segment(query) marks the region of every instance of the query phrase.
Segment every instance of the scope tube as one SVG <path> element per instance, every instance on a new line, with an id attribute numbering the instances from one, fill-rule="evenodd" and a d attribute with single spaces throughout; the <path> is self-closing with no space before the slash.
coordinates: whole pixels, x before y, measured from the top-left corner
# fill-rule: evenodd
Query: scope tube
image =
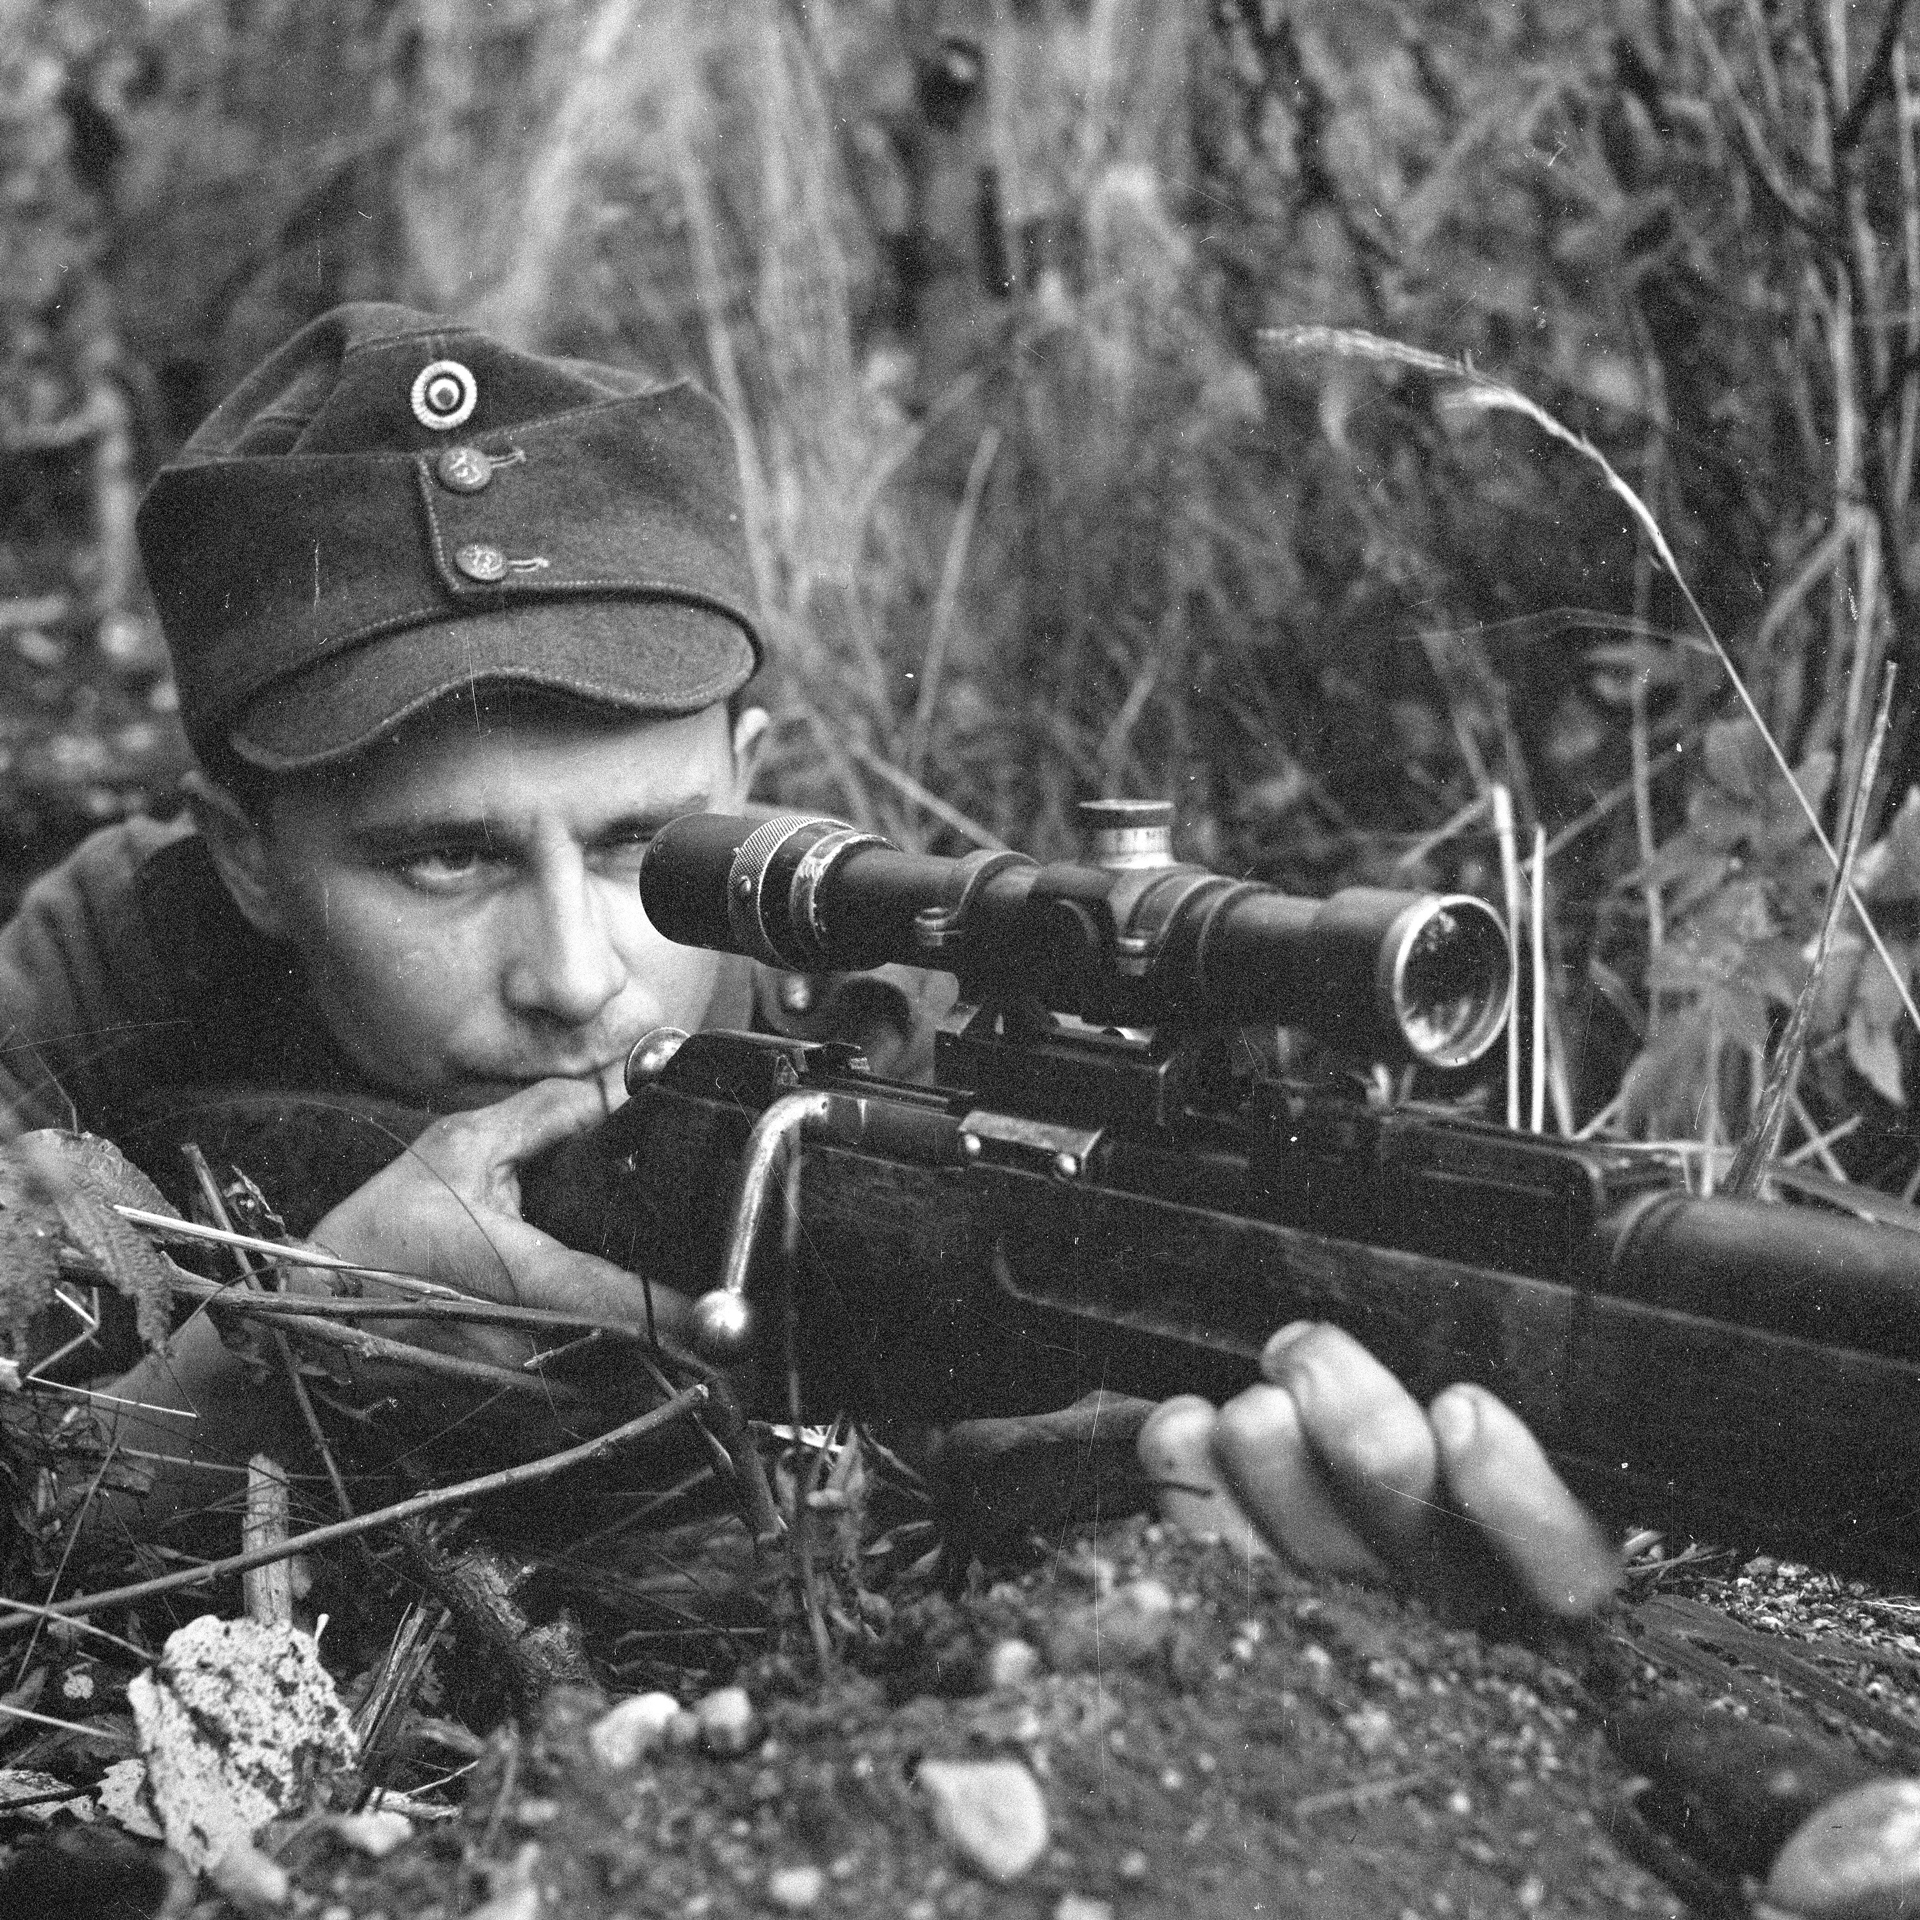
<path id="1" fill-rule="evenodd" d="M 728 816 L 693 815 L 670 823 L 656 835 L 642 863 L 639 886 L 649 919 L 670 941 L 740 953 L 792 971 L 840 971 L 898 962 L 955 972 L 970 1000 L 1039 1003 L 1096 1022 L 1129 1026 L 1278 1024 L 1304 1029 L 1364 1057 L 1461 1067 L 1484 1055 L 1502 1030 L 1512 977 L 1505 929 L 1491 909 L 1475 898 L 1354 888 L 1317 901 L 1185 865 L 1123 872 L 999 853 L 952 858 L 906 853 L 833 819 L 786 816 L 757 824 Z"/>

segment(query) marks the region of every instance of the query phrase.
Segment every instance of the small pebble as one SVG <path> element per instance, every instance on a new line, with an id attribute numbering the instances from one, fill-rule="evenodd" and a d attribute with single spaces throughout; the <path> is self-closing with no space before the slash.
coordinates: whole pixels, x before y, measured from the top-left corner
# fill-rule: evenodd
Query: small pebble
<path id="1" fill-rule="evenodd" d="M 805 1864 L 774 1869 L 767 1883 L 768 1898 L 777 1907 L 790 1912 L 802 1912 L 810 1909 L 818 1903 L 825 1889 L 825 1875 L 817 1865 Z"/>
<path id="2" fill-rule="evenodd" d="M 1133 1881 L 1144 1879 L 1149 1871 L 1149 1861 L 1145 1851 L 1138 1849 L 1131 1849 L 1121 1856 L 1116 1869 L 1122 1879 Z"/>
<path id="3" fill-rule="evenodd" d="M 208 1876 L 232 1904 L 247 1912 L 283 1907 L 290 1902 L 292 1886 L 288 1870 L 243 1839 L 232 1844 L 207 1866 Z"/>
<path id="4" fill-rule="evenodd" d="M 987 1877 L 1003 1884 L 1018 1878 L 1038 1860 L 1048 1845 L 1049 1825 L 1044 1796 L 1029 1770 L 1018 1761 L 928 1761 L 923 1763 L 916 1778 L 930 1800 L 936 1830 L 970 1865 Z"/>
<path id="5" fill-rule="evenodd" d="M 1395 1740 L 1395 1728 L 1391 1716 L 1379 1705 L 1369 1705 L 1345 1716 L 1342 1723 L 1349 1735 L 1364 1756 L 1371 1758 L 1386 1750 Z"/>
<path id="6" fill-rule="evenodd" d="M 1113 1909 L 1109 1903 L 1077 1892 L 1068 1892 L 1062 1896 L 1054 1908 L 1052 1920 L 1113 1920 Z"/>
<path id="7" fill-rule="evenodd" d="M 665 1743 L 668 1727 L 683 1711 L 670 1693 L 650 1692 L 621 1700 L 595 1723 L 588 1734 L 591 1751 L 602 1766 L 611 1772 L 625 1770 Z"/>
<path id="8" fill-rule="evenodd" d="M 984 1667 L 984 1677 L 989 1691 L 1011 1690 L 1025 1685 L 1037 1675 L 1041 1666 L 1041 1657 L 1037 1648 L 1023 1639 L 1009 1638 L 997 1642 L 989 1651 Z"/>
<path id="9" fill-rule="evenodd" d="M 1776 1857 L 1765 1896 L 1771 1905 L 1814 1920 L 1896 1920 L 1920 1910 L 1920 1779 L 1870 1781 L 1828 1801 L 1802 1823 Z"/>
<path id="10" fill-rule="evenodd" d="M 413 1823 L 406 1815 L 390 1809 L 376 1809 L 371 1811 L 337 1816 L 330 1823 L 332 1830 L 349 1846 L 373 1859 L 383 1859 L 412 1837 Z"/>
<path id="11" fill-rule="evenodd" d="M 693 1710 L 701 1744 L 709 1754 L 719 1758 L 732 1758 L 746 1752 L 753 1743 L 757 1729 L 754 1711 L 746 1690 L 736 1685 L 718 1689 L 702 1698 Z"/>
<path id="12" fill-rule="evenodd" d="M 1138 1664 L 1161 1652 L 1174 1629 L 1174 1599 L 1168 1588 L 1156 1578 L 1140 1578 L 1115 1588 L 1105 1599 L 1067 1611 L 1048 1635 L 1048 1652 L 1054 1667 L 1063 1672 L 1086 1671 L 1103 1664 Z"/>

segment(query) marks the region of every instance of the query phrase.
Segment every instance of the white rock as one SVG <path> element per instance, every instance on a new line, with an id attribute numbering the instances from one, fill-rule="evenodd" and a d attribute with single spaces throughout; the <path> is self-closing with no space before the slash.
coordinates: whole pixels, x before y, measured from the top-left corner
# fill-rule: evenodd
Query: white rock
<path id="1" fill-rule="evenodd" d="M 817 1904 L 825 1891 L 825 1875 L 817 1865 L 805 1864 L 777 1868 L 770 1874 L 767 1885 L 768 1898 L 776 1906 L 786 1911 L 797 1912 L 807 1911 Z"/>
<path id="2" fill-rule="evenodd" d="M 1343 1726 L 1363 1755 L 1373 1758 L 1392 1745 L 1396 1736 L 1396 1729 L 1391 1716 L 1377 1704 L 1369 1704 L 1343 1717 Z"/>
<path id="3" fill-rule="evenodd" d="M 208 1867 L 208 1876 L 232 1904 L 247 1914 L 286 1907 L 291 1897 L 291 1879 L 287 1870 L 245 1839 L 230 1843 Z"/>
<path id="4" fill-rule="evenodd" d="M 373 1859 L 384 1859 L 413 1836 L 413 1823 L 404 1813 L 382 1808 L 363 1812 L 337 1816 L 329 1823 L 333 1831 L 349 1846 Z"/>
<path id="5" fill-rule="evenodd" d="M 627 1770 L 664 1743 L 668 1727 L 682 1711 L 674 1697 L 664 1692 L 652 1692 L 622 1699 L 593 1725 L 588 1735 L 591 1751 L 602 1766 L 611 1771 Z"/>
<path id="6" fill-rule="evenodd" d="M 1765 1896 L 1770 1905 L 1818 1920 L 1899 1920 L 1920 1910 L 1920 1779 L 1873 1781 L 1836 1796 L 1807 1817 L 1776 1857 Z"/>
<path id="7" fill-rule="evenodd" d="M 1052 1920 L 1113 1920 L 1113 1908 L 1109 1903 L 1077 1892 L 1068 1892 L 1062 1896 L 1053 1911 Z"/>
<path id="8" fill-rule="evenodd" d="M 1163 1581 L 1150 1576 L 1144 1576 L 1126 1583 L 1113 1596 L 1115 1604 L 1127 1607 L 1147 1617 L 1172 1613 L 1175 1609 L 1175 1597 Z"/>
<path id="9" fill-rule="evenodd" d="M 1041 1658 L 1038 1649 L 1028 1642 L 1018 1638 L 1007 1638 L 996 1643 L 989 1651 L 984 1668 L 984 1677 L 990 1691 L 1008 1690 L 1022 1686 L 1031 1681 L 1040 1670 Z"/>
<path id="10" fill-rule="evenodd" d="M 737 1757 L 752 1745 L 757 1728 L 752 1704 L 745 1690 L 737 1685 L 718 1689 L 702 1698 L 693 1710 L 698 1725 L 701 1743 L 710 1754 L 722 1758 Z"/>
<path id="11" fill-rule="evenodd" d="M 467 1916 L 467 1920 L 542 1920 L 543 1906 L 537 1879 L 540 1851 L 537 1842 L 523 1845 L 511 1863 L 495 1872 L 489 1899 Z"/>
<path id="12" fill-rule="evenodd" d="M 973 1761 L 927 1761 L 919 1768 L 918 1783 L 928 1795 L 937 1832 L 979 1872 L 1000 1883 L 1015 1880 L 1037 1861 L 1048 1845 L 1049 1827 L 1045 1798 L 1028 1768 L 1016 1760 Z"/>
<path id="13" fill-rule="evenodd" d="M 294 1627 L 201 1616 L 170 1635 L 157 1665 L 129 1682 L 128 1695 L 147 1769 L 148 1792 L 172 1847 L 194 1871 L 205 1871 L 231 1848 L 245 1846 L 269 1819 L 305 1811 L 333 1773 L 352 1763 L 357 1749 L 349 1716 L 319 1658 L 315 1638 Z"/>

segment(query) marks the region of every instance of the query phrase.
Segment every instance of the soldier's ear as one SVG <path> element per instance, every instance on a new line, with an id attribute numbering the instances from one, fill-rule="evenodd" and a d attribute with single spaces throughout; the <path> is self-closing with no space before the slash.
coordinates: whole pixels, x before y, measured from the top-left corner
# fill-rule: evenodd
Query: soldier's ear
<path id="1" fill-rule="evenodd" d="M 770 715 L 764 708 L 749 706 L 742 709 L 732 723 L 732 744 L 735 774 L 735 803 L 744 802 L 754 782 L 771 725 Z"/>
<path id="2" fill-rule="evenodd" d="M 258 931 L 270 937 L 282 937 L 284 930 L 266 820 L 199 768 L 188 774 L 185 788 L 192 815 L 221 880 L 244 917 Z"/>

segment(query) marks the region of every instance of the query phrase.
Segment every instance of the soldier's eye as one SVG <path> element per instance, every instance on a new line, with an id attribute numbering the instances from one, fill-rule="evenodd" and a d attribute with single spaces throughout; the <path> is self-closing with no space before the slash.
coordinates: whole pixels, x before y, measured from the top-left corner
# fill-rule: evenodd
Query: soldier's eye
<path id="1" fill-rule="evenodd" d="M 444 891 L 468 884 L 480 877 L 491 864 L 487 853 L 479 847 L 451 846 L 418 850 L 396 863 L 396 871 L 408 884 L 427 891 Z"/>
<path id="2" fill-rule="evenodd" d="M 624 878 L 636 872 L 652 838 L 651 832 L 637 831 L 603 841 L 592 850 L 592 865 L 603 874 L 615 874 Z"/>

